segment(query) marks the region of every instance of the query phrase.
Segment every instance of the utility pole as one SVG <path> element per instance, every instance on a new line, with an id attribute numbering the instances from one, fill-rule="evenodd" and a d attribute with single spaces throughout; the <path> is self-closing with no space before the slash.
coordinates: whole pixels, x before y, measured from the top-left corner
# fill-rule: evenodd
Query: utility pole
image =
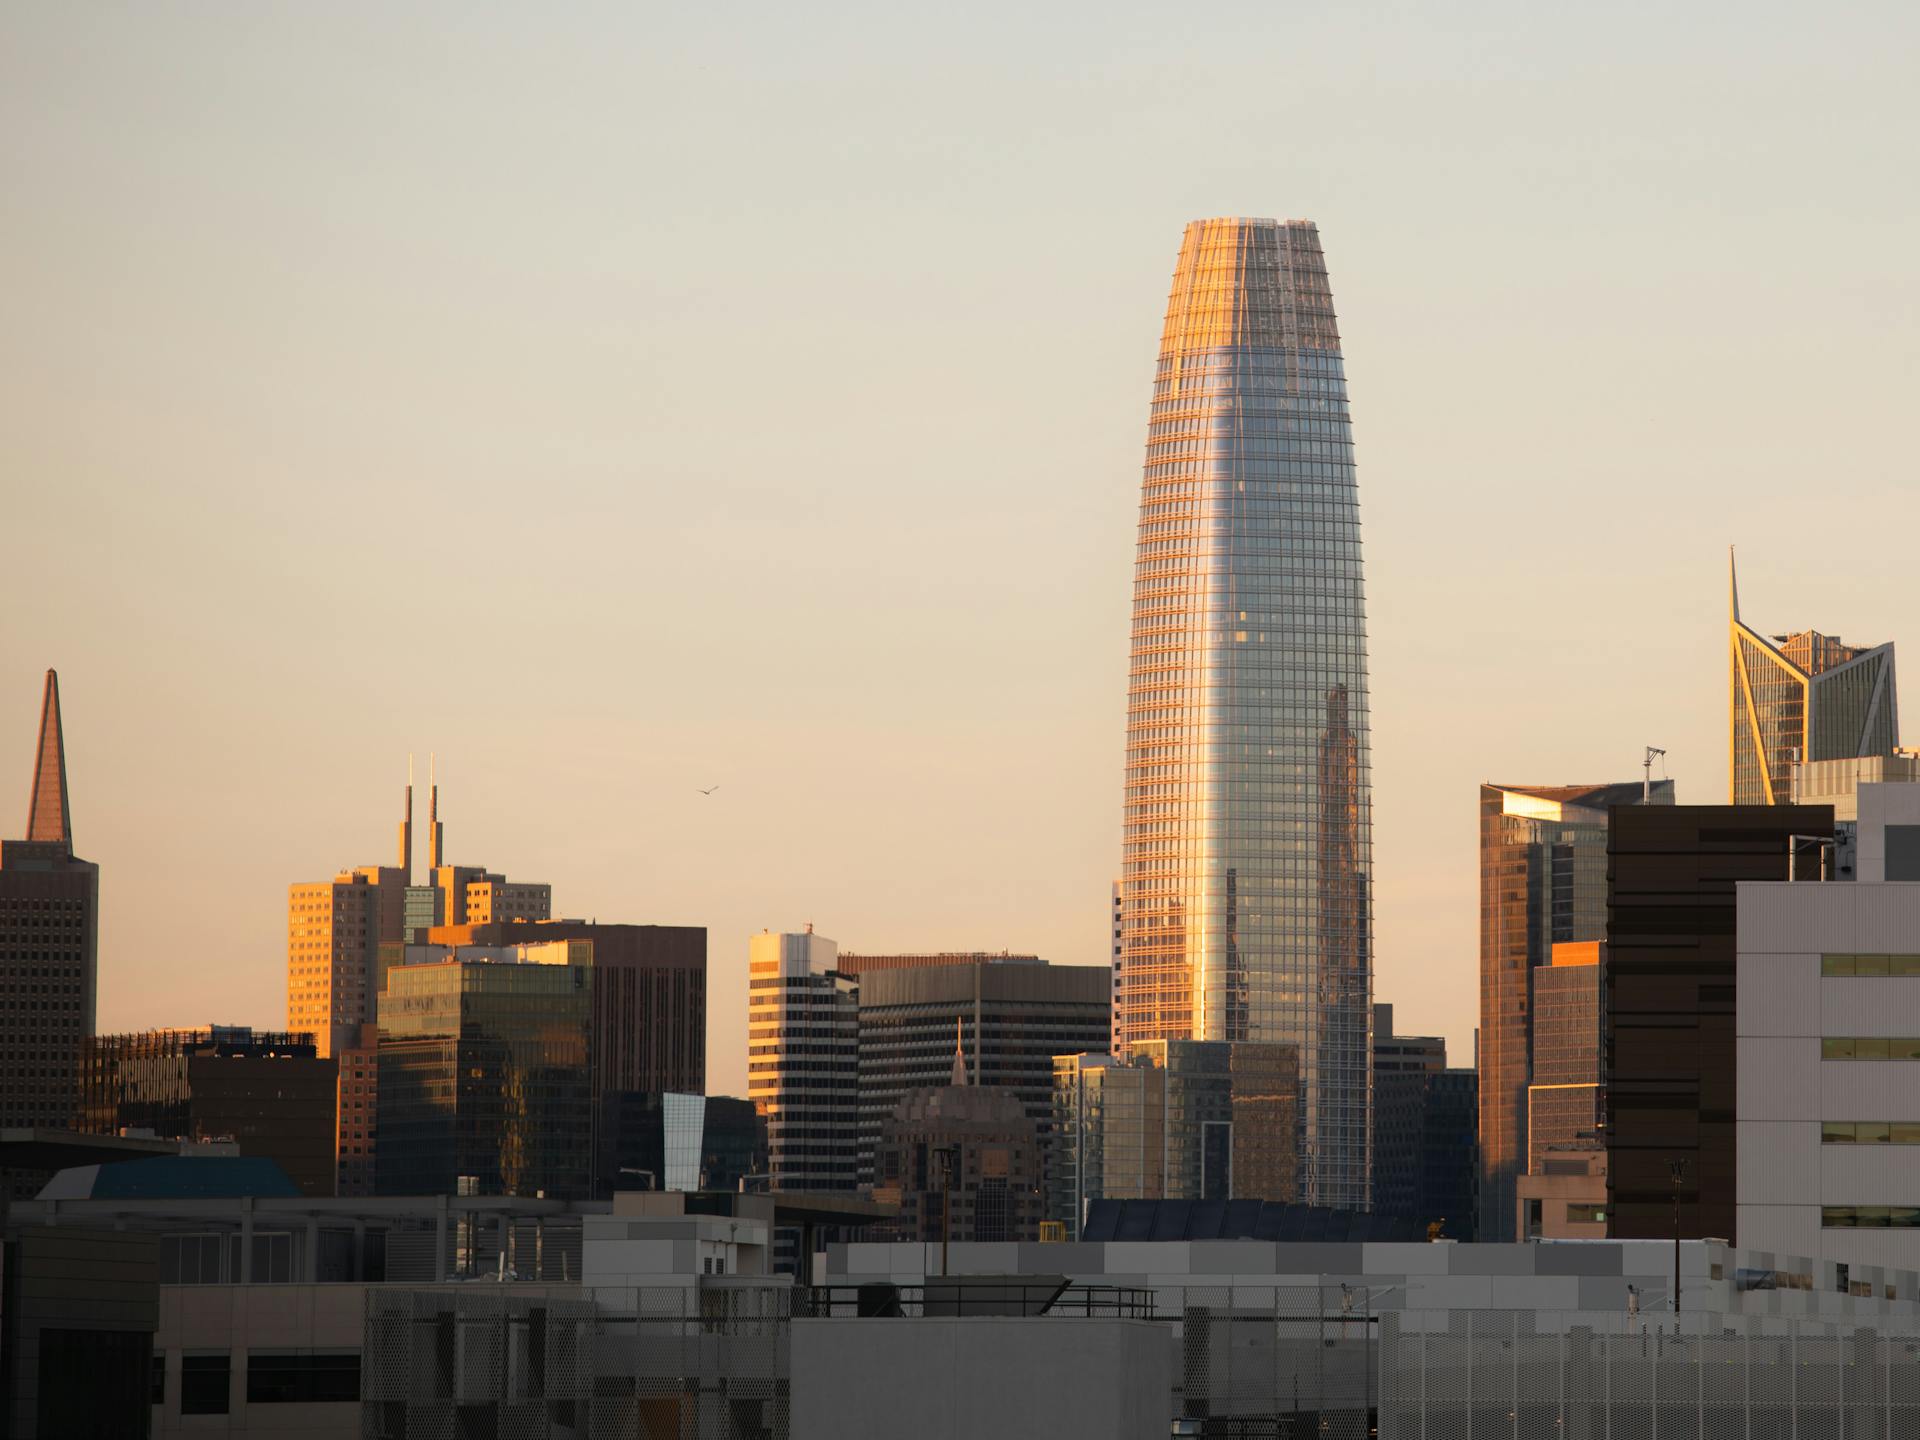
<path id="1" fill-rule="evenodd" d="M 949 1273 L 949 1248 L 951 1229 L 951 1203 L 953 1187 L 953 1172 L 958 1160 L 960 1147 L 954 1145 L 942 1147 L 937 1153 L 942 1157 L 943 1185 L 942 1216 L 942 1256 L 941 1277 L 946 1278 Z"/>
<path id="2" fill-rule="evenodd" d="M 1673 1186 L 1672 1199 L 1672 1216 L 1674 1251 L 1673 1308 L 1676 1315 L 1680 1312 L 1681 1296 L 1681 1261 L 1679 1212 L 1680 1190 L 1687 1168 L 1687 1160 L 1673 1157 L 1668 1163 Z"/>

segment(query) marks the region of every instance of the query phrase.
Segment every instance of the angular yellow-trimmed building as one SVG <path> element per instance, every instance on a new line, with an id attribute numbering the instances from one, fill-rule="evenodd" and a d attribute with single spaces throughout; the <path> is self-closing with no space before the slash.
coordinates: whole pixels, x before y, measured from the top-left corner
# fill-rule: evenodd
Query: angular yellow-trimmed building
<path id="1" fill-rule="evenodd" d="M 1894 645 L 1856 646 L 1813 630 L 1767 637 L 1741 621 L 1731 550 L 1729 557 L 1730 697 L 1729 799 L 1732 804 L 1778 805 L 1792 803 L 1793 766 L 1798 763 L 1892 754 L 1898 743 Z"/>

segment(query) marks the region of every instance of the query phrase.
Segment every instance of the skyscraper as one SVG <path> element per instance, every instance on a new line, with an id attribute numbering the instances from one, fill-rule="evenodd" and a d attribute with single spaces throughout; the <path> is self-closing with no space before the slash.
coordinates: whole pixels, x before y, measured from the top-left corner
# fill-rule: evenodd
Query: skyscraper
<path id="1" fill-rule="evenodd" d="M 804 932 L 754 935 L 749 946 L 749 1096 L 767 1119 L 770 1186 L 773 1190 L 854 1190 L 858 1150 L 858 984 L 837 970 L 837 945 L 808 927 Z"/>
<path id="2" fill-rule="evenodd" d="M 0 842 L 0 1127 L 64 1127 L 72 1125 L 78 1098 L 77 1071 L 82 1040 L 94 1029 L 97 972 L 98 866 L 74 857 L 57 674 L 46 673 L 25 840 Z"/>
<path id="3" fill-rule="evenodd" d="M 1607 840 L 1610 806 L 1639 804 L 1644 797 L 1661 806 L 1672 806 L 1672 780 L 1593 785 L 1479 787 L 1480 863 L 1480 991 L 1479 1070 L 1480 1215 L 1476 1233 L 1483 1240 L 1510 1240 L 1515 1234 L 1516 1181 L 1527 1171 L 1527 1090 L 1531 1079 L 1533 971 L 1550 963 L 1555 943 L 1602 940 L 1606 934 Z"/>
<path id="4" fill-rule="evenodd" d="M 1890 754 L 1898 738 L 1893 644 L 1855 646 L 1813 630 L 1766 637 L 1740 620 L 1737 581 L 1729 552 L 1730 704 L 1729 800 L 1733 804 L 1791 804 L 1792 772 L 1795 763 Z"/>
<path id="5" fill-rule="evenodd" d="M 1302 1085 L 1298 1147 L 1306 1200 L 1361 1210 L 1368 1202 L 1371 932 L 1368 683 L 1358 504 L 1341 350 L 1317 229 L 1311 222 L 1223 218 L 1188 225 L 1174 276 L 1157 365 L 1143 473 L 1133 597 L 1114 1046 L 1152 1039 L 1256 1040 L 1297 1047 Z"/>

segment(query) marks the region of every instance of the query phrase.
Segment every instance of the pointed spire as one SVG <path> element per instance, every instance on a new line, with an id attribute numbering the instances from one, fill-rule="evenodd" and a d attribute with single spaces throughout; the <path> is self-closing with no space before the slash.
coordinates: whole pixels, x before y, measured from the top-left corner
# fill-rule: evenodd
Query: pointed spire
<path id="1" fill-rule="evenodd" d="M 429 849 L 429 872 L 437 871 L 443 864 L 442 853 L 443 838 L 442 827 L 437 815 L 437 795 L 436 756 L 430 751 L 430 804 L 428 833 Z"/>
<path id="2" fill-rule="evenodd" d="M 399 831 L 399 865 L 405 876 L 404 884 L 411 886 L 413 878 L 413 840 L 412 827 L 413 805 L 413 756 L 409 754 L 408 775 L 402 824 Z"/>
<path id="3" fill-rule="evenodd" d="M 47 671 L 26 839 L 33 841 L 64 843 L 71 850 L 72 842 L 63 736 L 56 671 Z"/>
<path id="4" fill-rule="evenodd" d="M 956 1047 L 950 1084 L 956 1087 L 964 1087 L 967 1083 L 967 1071 L 963 1040 L 963 1019 L 956 1015 Z"/>
<path id="5" fill-rule="evenodd" d="M 1734 547 L 1729 545 L 1729 593 L 1730 618 L 1733 624 L 1739 624 L 1739 614 L 1737 584 L 1735 565 Z"/>

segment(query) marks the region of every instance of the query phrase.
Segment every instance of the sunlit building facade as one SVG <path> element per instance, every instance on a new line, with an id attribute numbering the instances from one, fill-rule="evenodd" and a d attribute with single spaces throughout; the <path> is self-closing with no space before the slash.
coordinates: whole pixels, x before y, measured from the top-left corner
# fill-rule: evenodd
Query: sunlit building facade
<path id="1" fill-rule="evenodd" d="M 1896 749 L 1898 735 L 1893 644 L 1855 646 L 1813 630 L 1766 637 L 1740 619 L 1737 582 L 1729 556 L 1730 675 L 1730 804 L 1793 804 L 1793 767 L 1799 763 L 1891 754 Z"/>
<path id="2" fill-rule="evenodd" d="M 1371 874 L 1368 685 L 1358 500 L 1339 337 L 1317 230 L 1311 222 L 1224 218 L 1188 225 L 1170 293 L 1154 388 L 1143 477 L 1134 586 L 1114 1032 L 1116 1052 L 1145 1039 L 1191 1039 L 1288 1044 L 1300 1054 L 1298 1168 L 1307 1201 L 1361 1210 L 1369 1201 Z"/>
<path id="3" fill-rule="evenodd" d="M 1480 1002 L 1478 1084 L 1480 1170 L 1478 1236 L 1484 1240 L 1506 1240 L 1514 1236 L 1518 1178 L 1528 1173 L 1528 1090 L 1533 1078 L 1535 971 L 1552 963 L 1556 944 L 1603 940 L 1607 933 L 1607 850 L 1611 807 L 1640 804 L 1673 805 L 1674 782 L 1663 780 L 1544 787 L 1483 784 L 1479 789 L 1480 889 Z"/>

